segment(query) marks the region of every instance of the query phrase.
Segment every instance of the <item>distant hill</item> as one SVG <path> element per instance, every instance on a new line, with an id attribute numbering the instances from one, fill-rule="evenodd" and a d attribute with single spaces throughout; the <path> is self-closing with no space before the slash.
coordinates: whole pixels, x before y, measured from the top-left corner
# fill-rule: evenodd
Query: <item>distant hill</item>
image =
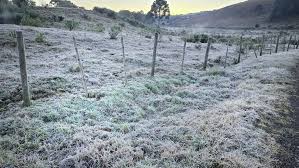
<path id="1" fill-rule="evenodd" d="M 273 7 L 273 10 L 271 14 L 270 21 L 278 21 L 286 18 L 299 16 L 299 0 L 275 0 Z"/>
<path id="2" fill-rule="evenodd" d="M 280 8 L 276 9 L 275 6 L 278 3 L 273 0 L 249 0 L 244 2 L 243 2 L 222 8 L 217 10 L 202 12 L 184 15 L 173 16 L 170 21 L 170 26 L 183 26 L 206 27 L 247 27 L 264 26 L 268 26 L 274 24 L 286 25 L 287 24 L 299 23 L 298 17 L 289 17 L 283 16 L 278 18 L 278 16 L 272 14 L 274 9 L 281 12 Z M 275 0 L 278 1 L 288 1 L 297 2 L 299 0 Z M 278 21 L 275 23 L 271 23 L 269 18 L 272 18 L 272 21 Z M 286 24 L 280 24 L 284 22 Z"/>

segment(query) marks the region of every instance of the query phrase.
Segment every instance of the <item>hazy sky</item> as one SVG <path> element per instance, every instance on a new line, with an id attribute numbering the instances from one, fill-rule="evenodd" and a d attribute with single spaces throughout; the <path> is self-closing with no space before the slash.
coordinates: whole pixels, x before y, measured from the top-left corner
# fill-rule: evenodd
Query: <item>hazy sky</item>
<path id="1" fill-rule="evenodd" d="M 229 5 L 240 2 L 244 1 L 246 0 L 168 0 L 172 14 L 181 14 L 192 13 L 196 12 L 216 9 Z M 88 9 L 90 9 L 94 7 L 95 6 L 104 7 L 112 9 L 116 11 L 127 9 L 133 11 L 138 11 L 142 10 L 146 12 L 148 11 L 151 5 L 154 0 L 70 0 L 74 3 L 79 6 L 82 6 Z M 45 4 L 49 2 L 51 0 L 34 0 L 38 2 L 37 4 Z"/>

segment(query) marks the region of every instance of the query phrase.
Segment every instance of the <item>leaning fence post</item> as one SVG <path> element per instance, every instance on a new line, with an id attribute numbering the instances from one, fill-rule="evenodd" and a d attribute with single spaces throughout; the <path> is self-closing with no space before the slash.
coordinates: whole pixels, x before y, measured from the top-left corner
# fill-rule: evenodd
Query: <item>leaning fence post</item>
<path id="1" fill-rule="evenodd" d="M 79 64 L 81 75 L 83 82 L 83 86 L 86 93 L 87 98 L 89 96 L 86 83 L 86 80 L 84 76 L 84 71 L 83 67 L 79 54 L 76 41 L 75 37 L 73 37 L 74 46 L 76 54 L 77 60 Z"/>
<path id="2" fill-rule="evenodd" d="M 292 39 L 292 34 L 289 39 L 289 41 L 287 47 L 287 51 L 289 51 Z"/>
<path id="3" fill-rule="evenodd" d="M 29 87 L 27 74 L 26 61 L 25 48 L 24 44 L 24 40 L 23 36 L 22 31 L 16 31 L 17 43 L 19 55 L 19 57 L 20 71 L 22 84 L 23 100 L 23 105 L 27 107 L 31 105 L 31 99 Z"/>
<path id="4" fill-rule="evenodd" d="M 240 63 L 241 55 L 242 51 L 242 47 L 243 37 L 242 35 L 240 38 L 240 45 L 239 54 L 237 62 Z"/>
<path id="5" fill-rule="evenodd" d="M 295 34 L 294 43 L 294 49 L 296 49 L 297 37 Z"/>
<path id="6" fill-rule="evenodd" d="M 263 35 L 260 49 L 260 56 L 264 55 L 263 54 L 264 45 L 265 39 L 265 35 Z"/>
<path id="7" fill-rule="evenodd" d="M 184 40 L 183 53 L 183 55 L 181 65 L 181 73 L 183 73 L 184 67 L 184 63 L 186 51 L 187 40 L 185 38 Z"/>
<path id="8" fill-rule="evenodd" d="M 212 39 L 208 38 L 207 48 L 206 51 L 204 63 L 203 68 L 203 70 L 206 70 L 207 66 L 208 59 L 211 42 L 211 40 Z"/>
<path id="9" fill-rule="evenodd" d="M 274 44 L 275 42 L 275 38 L 272 37 L 274 36 L 271 36 L 270 41 L 270 52 L 269 50 L 270 56 L 272 54 L 272 50 L 273 44 L 272 46 L 273 42 L 273 38 L 274 40 Z"/>
<path id="10" fill-rule="evenodd" d="M 127 80 L 126 67 L 126 60 L 125 55 L 124 40 L 122 36 L 121 38 L 122 51 L 123 59 L 123 64 L 124 78 L 124 84 L 126 85 L 127 84 Z"/>
<path id="11" fill-rule="evenodd" d="M 280 35 L 277 35 L 276 43 L 275 52 L 276 53 L 278 53 L 279 43 L 280 39 Z"/>
<path id="12" fill-rule="evenodd" d="M 226 68 L 227 62 L 228 52 L 229 46 L 229 42 L 227 42 L 227 44 L 225 45 L 227 45 L 225 58 L 224 67 L 225 68 Z"/>
<path id="13" fill-rule="evenodd" d="M 154 44 L 153 56 L 152 65 L 151 76 L 153 77 L 155 73 L 155 68 L 156 58 L 157 52 L 158 38 L 158 32 L 155 33 Z"/>

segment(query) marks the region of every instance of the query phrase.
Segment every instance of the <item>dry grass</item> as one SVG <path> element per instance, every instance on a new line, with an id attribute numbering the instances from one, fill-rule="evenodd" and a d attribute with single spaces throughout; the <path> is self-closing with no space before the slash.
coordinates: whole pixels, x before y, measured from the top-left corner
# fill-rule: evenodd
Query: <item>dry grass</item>
<path id="1" fill-rule="evenodd" d="M 38 100 L 30 108 L 19 108 L 16 104 L 1 114 L 0 129 L 1 138 L 0 163 L 3 167 L 71 167 L 75 165 L 79 167 L 234 167 L 272 167 L 275 162 L 272 158 L 279 147 L 271 133 L 266 131 L 266 124 L 273 119 L 281 115 L 273 105 L 280 102 L 287 106 L 286 101 L 292 85 L 291 75 L 287 68 L 292 67 L 296 53 L 286 53 L 256 59 L 252 58 L 238 65 L 226 70 L 216 69 L 201 73 L 197 76 L 188 75 L 178 76 L 159 76 L 154 79 L 140 78 L 135 81 L 130 81 L 127 87 L 120 85 L 106 86 L 97 91 L 97 99 L 90 99 L 70 94 L 66 94 Z"/>

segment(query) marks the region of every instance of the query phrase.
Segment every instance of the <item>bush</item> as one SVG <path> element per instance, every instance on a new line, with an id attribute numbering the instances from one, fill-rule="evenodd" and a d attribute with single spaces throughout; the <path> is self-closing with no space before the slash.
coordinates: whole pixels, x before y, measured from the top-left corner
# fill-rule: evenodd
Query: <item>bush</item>
<path id="1" fill-rule="evenodd" d="M 117 39 L 118 34 L 121 32 L 121 27 L 117 26 L 113 26 L 113 28 L 112 26 L 109 32 L 110 38 L 111 39 Z"/>
<path id="2" fill-rule="evenodd" d="M 122 27 L 126 27 L 126 24 L 124 23 L 119 23 L 119 26 Z"/>
<path id="3" fill-rule="evenodd" d="M 86 20 L 90 20 L 91 19 L 88 14 L 84 13 L 81 15 L 82 18 Z"/>
<path id="4" fill-rule="evenodd" d="M 197 34 L 193 35 L 192 35 L 186 38 L 187 42 L 196 43 L 200 42 L 203 43 L 207 43 L 208 41 L 209 36 L 204 34 L 200 35 Z"/>
<path id="5" fill-rule="evenodd" d="M 104 32 L 105 31 L 105 27 L 104 26 L 102 23 L 98 23 L 95 28 L 95 31 L 100 32 Z"/>
<path id="6" fill-rule="evenodd" d="M 28 15 L 26 15 L 21 19 L 21 23 L 19 24 L 29 26 L 39 27 L 43 24 L 42 23 L 41 19 L 37 17 L 35 18 L 32 17 Z"/>
<path id="7" fill-rule="evenodd" d="M 101 14 L 105 14 L 106 16 L 110 18 L 115 19 L 117 18 L 117 13 L 112 10 L 105 8 L 94 7 L 93 10 L 94 11 Z"/>
<path id="8" fill-rule="evenodd" d="M 9 37 L 13 38 L 14 40 L 16 37 L 16 32 L 14 31 L 10 31 L 9 33 Z"/>
<path id="9" fill-rule="evenodd" d="M 107 13 L 107 17 L 114 19 L 118 18 L 117 17 L 117 16 L 116 12 L 112 11 L 112 12 Z"/>
<path id="10" fill-rule="evenodd" d="M 35 42 L 40 43 L 45 43 L 46 41 L 46 39 L 43 33 L 38 33 L 36 37 L 35 38 Z"/>
<path id="11" fill-rule="evenodd" d="M 201 44 L 196 44 L 195 47 L 196 49 L 201 50 L 202 48 Z"/>
<path id="12" fill-rule="evenodd" d="M 69 20 L 65 22 L 65 27 L 67 28 L 71 31 L 75 29 L 79 26 L 79 22 L 75 22 L 74 20 L 69 21 L 71 20 Z"/>
<path id="13" fill-rule="evenodd" d="M 136 20 L 128 18 L 123 18 L 121 19 L 127 22 L 131 25 L 136 27 L 145 28 L 147 27 L 142 23 Z"/>
<path id="14" fill-rule="evenodd" d="M 65 17 L 61 16 L 52 15 L 51 20 L 52 21 L 57 22 L 61 22 L 65 19 L 63 18 Z"/>
<path id="15" fill-rule="evenodd" d="M 145 35 L 145 38 L 150 39 L 153 37 L 150 35 Z"/>

